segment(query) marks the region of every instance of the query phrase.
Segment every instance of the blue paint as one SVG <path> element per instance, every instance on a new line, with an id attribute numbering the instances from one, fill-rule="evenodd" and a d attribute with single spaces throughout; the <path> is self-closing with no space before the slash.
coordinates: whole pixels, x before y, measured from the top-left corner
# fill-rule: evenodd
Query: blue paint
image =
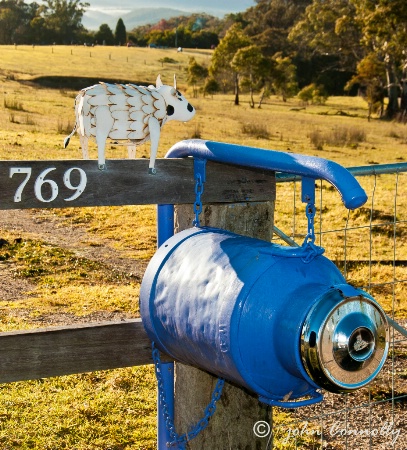
<path id="1" fill-rule="evenodd" d="M 174 205 L 162 204 L 164 205 L 157 205 L 157 246 L 160 247 L 169 237 L 173 236 L 174 232 Z"/>
<path id="2" fill-rule="evenodd" d="M 177 360 L 200 368 L 236 383 L 257 394 L 261 402 L 291 408 L 322 401 L 322 395 L 316 390 L 322 387 L 338 392 L 364 385 L 379 372 L 387 354 L 388 345 L 384 337 L 387 322 L 378 318 L 383 312 L 369 295 L 346 284 L 344 278 L 334 264 L 322 255 L 324 250 L 310 243 L 298 248 L 284 247 L 213 228 L 195 228 L 181 232 L 172 237 L 174 224 L 173 205 L 163 205 L 158 208 L 158 237 L 159 249 L 147 268 L 140 290 L 140 311 L 147 333 L 160 349 Z M 302 201 L 315 202 L 315 179 L 326 179 L 337 188 L 346 207 L 353 210 L 366 202 L 367 196 L 355 178 L 343 167 L 333 162 L 319 158 L 201 140 L 190 140 L 178 143 L 167 153 L 166 158 L 193 156 L 197 160 L 211 160 L 277 171 L 303 177 Z M 315 323 L 308 324 L 308 318 L 321 320 L 326 308 L 346 310 L 348 303 L 357 310 L 349 320 L 346 316 L 342 323 L 350 321 L 355 330 L 360 327 L 367 337 L 380 333 L 382 343 L 378 350 L 381 361 L 365 378 L 363 372 L 357 384 L 343 382 L 325 373 L 320 362 L 313 367 L 313 349 L 306 348 L 310 341 L 304 342 Z M 159 450 L 164 449 L 170 439 L 159 404 Z M 168 380 L 165 387 L 168 404 L 173 408 L 173 366 L 169 365 Z M 370 309 L 377 320 L 376 324 L 363 312 L 364 308 Z M 342 357 L 343 347 L 336 347 L 338 362 Z M 347 346 L 355 336 L 349 334 Z"/>
<path id="3" fill-rule="evenodd" d="M 291 153 L 287 153 L 218 142 L 199 140 L 187 140 L 176 143 L 167 153 L 166 158 L 176 158 L 190 156 L 221 162 L 284 172 L 309 178 L 322 179 L 330 182 L 339 192 L 346 207 L 352 209 L 362 206 L 367 200 L 366 194 L 356 179 L 342 166 L 332 161 L 320 158 Z"/>
<path id="4" fill-rule="evenodd" d="M 174 205 L 157 205 L 157 246 L 159 247 L 174 234 Z M 160 363 L 160 368 L 163 378 L 165 391 L 164 393 L 167 404 L 168 412 L 172 420 L 174 419 L 174 363 Z M 163 407 L 158 396 L 157 403 L 157 417 L 158 421 L 157 426 L 157 444 L 158 450 L 167 450 L 167 442 L 171 441 L 169 430 L 167 428 Z"/>
<path id="5" fill-rule="evenodd" d="M 394 163 L 392 164 L 382 164 L 366 166 L 348 167 L 347 170 L 354 176 L 369 176 L 381 174 L 391 174 L 407 172 L 407 163 Z M 301 177 L 299 176 L 286 173 L 276 173 L 276 182 L 288 182 L 301 180 Z"/>
<path id="6" fill-rule="evenodd" d="M 160 369 L 162 376 L 164 384 L 165 392 L 164 392 L 168 410 L 168 411 L 173 421 L 174 415 L 174 363 L 160 363 Z M 157 416 L 158 420 L 157 429 L 157 446 L 158 450 L 168 450 L 167 443 L 171 441 L 169 430 L 167 429 L 166 422 L 163 412 L 163 407 L 158 395 L 157 406 L 158 412 Z"/>
<path id="7" fill-rule="evenodd" d="M 140 290 L 140 310 L 148 335 L 160 349 L 178 361 L 195 366 L 245 387 L 258 395 L 260 400 L 269 404 L 287 407 L 302 406 L 323 399 L 315 390 L 321 386 L 309 377 L 301 360 L 301 333 L 306 318 L 313 306 L 329 300 L 339 304 L 344 297 L 335 286 L 348 286 L 346 293 L 352 296 L 366 295 L 347 285 L 341 273 L 332 262 L 323 256 L 320 247 L 286 247 L 239 235 L 220 229 L 206 227 L 189 229 L 178 233 L 161 246 L 147 268 Z M 300 399 L 300 404 L 289 402 Z M 312 397 L 302 401 L 304 396 Z"/>

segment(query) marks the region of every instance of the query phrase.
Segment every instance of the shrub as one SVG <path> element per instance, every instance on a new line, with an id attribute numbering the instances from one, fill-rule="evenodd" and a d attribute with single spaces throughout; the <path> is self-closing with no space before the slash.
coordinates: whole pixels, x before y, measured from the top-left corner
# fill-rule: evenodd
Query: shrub
<path id="1" fill-rule="evenodd" d="M 26 114 L 24 118 L 22 123 L 24 123 L 26 125 L 37 125 L 37 124 L 32 117 L 27 114 Z"/>
<path id="2" fill-rule="evenodd" d="M 57 128 L 57 132 L 60 134 L 70 134 L 72 131 L 74 127 L 74 123 L 70 120 L 68 120 L 65 122 L 62 120 L 58 119 Z"/>
<path id="3" fill-rule="evenodd" d="M 204 96 L 207 94 L 212 96 L 213 98 L 213 94 L 215 94 L 220 91 L 220 87 L 218 82 L 212 77 L 210 77 L 205 80 L 204 89 L 203 87 Z"/>
<path id="4" fill-rule="evenodd" d="M 309 137 L 312 144 L 317 150 L 322 150 L 325 145 L 340 147 L 347 146 L 353 148 L 357 148 L 358 144 L 366 140 L 366 133 L 363 129 L 355 127 L 337 126 L 331 130 L 323 132 L 319 130 L 314 130 L 309 133 Z"/>
<path id="5" fill-rule="evenodd" d="M 301 90 L 298 94 L 298 98 L 305 104 L 319 104 L 317 105 L 325 104 L 328 98 L 328 96 L 323 87 L 324 86 L 317 86 L 314 82 Z"/>
<path id="6" fill-rule="evenodd" d="M 18 100 L 14 98 L 12 99 L 8 99 L 6 96 L 4 99 L 4 108 L 18 111 L 22 111 L 24 110 L 21 102 L 17 101 Z"/>
<path id="7" fill-rule="evenodd" d="M 201 128 L 199 123 L 197 124 L 195 124 L 195 129 L 193 133 L 191 134 L 190 139 L 201 139 L 202 137 Z"/>
<path id="8" fill-rule="evenodd" d="M 318 150 L 323 150 L 323 145 L 325 144 L 325 140 L 323 134 L 318 130 L 313 130 L 309 133 L 309 137 L 312 145 Z"/>
<path id="9" fill-rule="evenodd" d="M 178 62 L 179 61 L 172 59 L 174 58 L 166 57 L 162 57 L 164 58 L 160 58 L 158 61 L 163 64 L 165 63 L 172 64 L 177 64 Z"/>
<path id="10" fill-rule="evenodd" d="M 270 134 L 268 130 L 267 126 L 259 123 L 243 123 L 241 126 L 242 133 L 245 134 L 252 136 L 258 139 L 268 139 L 270 138 Z"/>

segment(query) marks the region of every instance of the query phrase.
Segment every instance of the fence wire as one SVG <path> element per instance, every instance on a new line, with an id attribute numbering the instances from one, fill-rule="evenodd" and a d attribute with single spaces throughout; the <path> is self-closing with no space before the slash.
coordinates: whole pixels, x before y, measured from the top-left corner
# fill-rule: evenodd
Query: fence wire
<path id="1" fill-rule="evenodd" d="M 390 327 L 391 338 L 389 356 L 380 374 L 369 386 L 348 394 L 332 394 L 324 391 L 324 401 L 310 407 L 288 410 L 273 408 L 273 432 L 268 448 L 301 449 L 407 449 L 407 340 L 404 330 L 407 326 L 407 204 L 407 163 L 351 169 L 369 196 L 368 202 L 362 207 L 354 211 L 347 211 L 335 189 L 326 182 L 316 181 L 317 215 L 315 225 L 316 243 L 325 248 L 325 255 L 334 262 L 342 272 L 348 283 L 363 289 L 376 299 L 395 323 L 395 327 Z M 286 245 L 301 244 L 307 230 L 305 206 L 301 201 L 301 182 L 288 180 L 281 177 L 278 181 L 275 224 Z M 275 242 L 282 238 L 275 234 Z"/>

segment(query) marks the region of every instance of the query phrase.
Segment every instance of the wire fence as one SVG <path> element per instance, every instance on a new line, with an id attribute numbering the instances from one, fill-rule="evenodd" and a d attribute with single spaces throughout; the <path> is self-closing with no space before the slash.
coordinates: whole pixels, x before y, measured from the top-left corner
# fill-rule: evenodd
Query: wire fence
<path id="1" fill-rule="evenodd" d="M 325 255 L 335 262 L 349 283 L 366 291 L 379 302 L 395 326 L 390 327 L 391 342 L 388 359 L 379 376 L 367 387 L 348 394 L 332 394 L 324 391 L 324 401 L 313 406 L 285 411 L 278 408 L 273 409 L 273 432 L 270 436 L 269 448 L 300 449 L 405 449 L 407 434 L 407 339 L 405 330 L 407 324 L 407 215 L 407 163 L 353 168 L 351 172 L 356 176 L 368 195 L 368 202 L 362 207 L 354 211 L 348 211 L 343 207 L 338 193 L 328 183 L 316 181 L 317 214 L 315 224 L 316 243 L 325 248 Z M 291 246 L 301 244 L 307 230 L 305 206 L 301 201 L 301 183 L 294 179 L 281 176 L 278 180 L 275 223 L 277 227 L 276 242 L 282 239 Z"/>

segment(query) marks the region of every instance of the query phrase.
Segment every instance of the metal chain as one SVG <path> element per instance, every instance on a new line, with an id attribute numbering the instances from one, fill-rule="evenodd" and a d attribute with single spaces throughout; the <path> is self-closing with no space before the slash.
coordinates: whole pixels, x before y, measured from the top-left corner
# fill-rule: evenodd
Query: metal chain
<path id="1" fill-rule="evenodd" d="M 315 203 L 308 203 L 306 207 L 306 214 L 308 222 L 307 223 L 307 234 L 304 241 L 303 245 L 307 244 L 308 243 L 314 244 L 315 240 L 314 222 L 314 218 L 316 213 L 316 208 L 314 204 Z"/>
<path id="2" fill-rule="evenodd" d="M 197 422 L 189 433 L 185 433 L 180 435 L 176 432 L 174 423 L 168 409 L 168 405 L 165 396 L 164 382 L 160 368 L 161 361 L 159 352 L 153 341 L 152 346 L 152 355 L 155 366 L 155 370 L 158 386 L 158 390 L 159 400 L 161 404 L 166 426 L 172 441 L 167 442 L 167 447 L 181 446 L 179 448 L 185 448 L 186 443 L 194 438 L 207 427 L 210 419 L 216 411 L 216 404 L 221 395 L 224 384 L 224 379 L 218 377 L 218 379 L 211 397 L 211 400 L 205 410 L 204 417 Z"/>
<path id="3" fill-rule="evenodd" d="M 316 257 L 324 253 L 324 248 L 320 247 L 315 244 L 314 218 L 316 213 L 316 208 L 314 203 L 310 202 L 306 205 L 307 227 L 307 234 L 302 245 L 303 248 L 307 250 L 307 255 L 302 257 L 302 261 L 305 263 L 309 263 L 311 261 Z"/>
<path id="4" fill-rule="evenodd" d="M 195 218 L 193 221 L 193 226 L 200 227 L 200 225 L 199 216 L 202 211 L 202 206 L 201 195 L 203 194 L 204 188 L 204 184 L 202 180 L 202 177 L 200 173 L 197 173 L 195 176 L 196 180 L 195 189 L 196 198 L 194 204 L 194 210 Z"/>

